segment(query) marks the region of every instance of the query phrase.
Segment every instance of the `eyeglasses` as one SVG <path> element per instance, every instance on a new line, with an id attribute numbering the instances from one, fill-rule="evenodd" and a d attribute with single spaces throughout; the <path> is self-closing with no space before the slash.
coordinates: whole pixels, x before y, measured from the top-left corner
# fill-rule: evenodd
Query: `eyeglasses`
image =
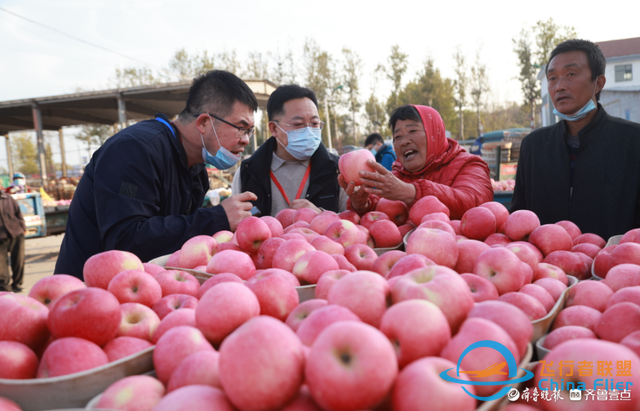
<path id="1" fill-rule="evenodd" d="M 324 121 L 313 121 L 307 124 L 303 123 L 289 124 L 281 122 L 277 120 L 272 120 L 275 122 L 287 126 L 292 127 L 295 131 L 295 129 L 299 129 L 307 127 L 323 129 L 324 125 Z"/>
<path id="2" fill-rule="evenodd" d="M 246 136 L 247 138 L 251 139 L 253 136 L 254 132 L 254 128 L 247 129 L 233 124 L 217 116 L 210 113 L 205 113 L 212 117 L 229 125 L 237 129 L 237 137 L 240 139 Z M 198 114 L 194 114 L 193 117 L 197 117 L 201 114 L 204 114 L 202 113 Z"/>

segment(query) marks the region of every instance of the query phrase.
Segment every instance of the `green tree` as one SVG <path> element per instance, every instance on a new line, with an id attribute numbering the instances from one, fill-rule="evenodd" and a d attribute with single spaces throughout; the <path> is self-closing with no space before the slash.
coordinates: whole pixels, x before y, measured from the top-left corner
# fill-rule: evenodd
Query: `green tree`
<path id="1" fill-rule="evenodd" d="M 356 114 L 360 109 L 362 105 L 360 101 L 359 79 L 361 75 L 362 62 L 357 53 L 347 47 L 343 47 L 342 51 L 343 57 L 343 83 L 347 97 L 347 107 L 351 113 L 352 123 L 352 130 L 354 145 L 357 145 L 359 136 L 358 129 L 358 124 L 356 118 Z"/>
<path id="2" fill-rule="evenodd" d="M 297 71 L 295 61 L 293 55 L 293 53 L 290 49 L 282 56 L 279 51 L 275 53 L 268 53 L 269 56 L 274 63 L 274 67 L 270 73 L 269 79 L 279 84 L 292 84 L 296 83 Z"/>
<path id="3" fill-rule="evenodd" d="M 115 73 L 115 78 L 109 83 L 118 88 L 133 87 L 147 85 L 162 83 L 162 78 L 154 74 L 152 70 L 148 68 L 143 68 L 129 67 L 124 69 L 116 68 Z"/>
<path id="4" fill-rule="evenodd" d="M 551 51 L 560 43 L 568 39 L 576 38 L 577 34 L 575 28 L 571 26 L 565 26 L 561 27 L 556 24 L 550 16 L 546 21 L 540 20 L 533 27 L 533 31 L 535 34 L 535 44 L 536 42 L 535 59 L 536 63 L 540 68 L 547 64 Z"/>
<path id="5" fill-rule="evenodd" d="M 237 75 L 239 75 L 241 70 L 241 63 L 238 61 L 235 49 L 234 49 L 230 51 L 224 50 L 218 55 L 219 67 L 215 67 L 217 68 L 228 71 Z"/>
<path id="6" fill-rule="evenodd" d="M 471 85 L 470 92 L 473 103 L 476 110 L 476 116 L 477 136 L 481 136 L 481 110 L 484 104 L 485 94 L 489 91 L 486 67 L 481 61 L 479 49 L 476 54 L 476 59 L 474 64 L 471 68 Z"/>
<path id="7" fill-rule="evenodd" d="M 269 67 L 268 60 L 264 60 L 262 53 L 258 52 L 249 52 L 247 62 L 247 67 L 245 71 L 245 77 L 252 79 L 267 79 L 269 75 Z"/>
<path id="8" fill-rule="evenodd" d="M 387 116 L 384 104 L 380 101 L 376 95 L 380 76 L 383 72 L 380 65 L 373 72 L 369 99 L 365 103 L 364 107 L 366 116 L 366 130 L 367 134 L 378 133 L 385 137 L 391 136 L 387 126 Z"/>
<path id="9" fill-rule="evenodd" d="M 39 174 L 40 171 L 38 163 L 38 152 L 36 144 L 34 142 L 34 137 L 31 133 L 25 132 L 18 133 L 10 134 L 10 142 L 12 149 L 12 159 L 16 171 L 19 171 L 27 175 Z"/>
<path id="10" fill-rule="evenodd" d="M 453 56 L 454 58 L 454 70 L 456 76 L 454 80 L 454 90 L 455 102 L 458 112 L 459 120 L 458 139 L 463 140 L 464 138 L 464 108 L 467 102 L 467 93 L 468 81 L 466 63 L 466 58 L 459 46 Z"/>
<path id="11" fill-rule="evenodd" d="M 402 52 L 398 44 L 391 47 L 391 52 L 387 59 L 388 67 L 384 69 L 388 79 L 393 83 L 393 88 L 387 106 L 389 113 L 400 105 L 398 96 L 400 91 L 403 77 L 405 75 L 408 68 L 408 54 Z"/>
<path id="12" fill-rule="evenodd" d="M 88 154 L 89 159 L 91 155 L 91 149 L 92 145 L 100 146 L 113 134 L 113 130 L 112 126 L 108 125 L 98 124 L 90 124 L 81 126 L 81 131 L 74 137 L 78 140 L 87 144 Z"/>
<path id="13" fill-rule="evenodd" d="M 173 55 L 168 64 L 170 74 L 174 76 L 179 80 L 190 80 L 197 75 L 202 74 L 215 68 L 215 60 L 214 56 L 210 56 L 206 50 L 199 54 L 195 53 L 191 55 L 183 48 L 182 48 Z"/>

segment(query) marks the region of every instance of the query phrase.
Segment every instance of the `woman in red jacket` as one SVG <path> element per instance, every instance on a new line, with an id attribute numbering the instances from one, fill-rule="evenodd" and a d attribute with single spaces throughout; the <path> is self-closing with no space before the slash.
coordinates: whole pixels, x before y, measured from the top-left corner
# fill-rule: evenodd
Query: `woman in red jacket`
<path id="1" fill-rule="evenodd" d="M 467 210 L 494 199 L 488 166 L 479 156 L 468 154 L 454 139 L 446 138 L 444 123 L 438 112 L 431 107 L 415 105 L 406 105 L 396 109 L 391 116 L 389 125 L 393 133 L 393 143 L 397 158 L 390 172 L 372 160 L 367 163 L 377 172 L 360 171 L 362 186 L 357 188 L 353 182 L 347 185 L 341 175 L 337 178 L 350 199 L 347 207 L 361 214 L 374 210 L 380 197 L 405 202 L 409 208 L 418 200 L 426 196 L 432 195 L 436 197 L 450 209 L 450 219 L 460 219 Z"/>

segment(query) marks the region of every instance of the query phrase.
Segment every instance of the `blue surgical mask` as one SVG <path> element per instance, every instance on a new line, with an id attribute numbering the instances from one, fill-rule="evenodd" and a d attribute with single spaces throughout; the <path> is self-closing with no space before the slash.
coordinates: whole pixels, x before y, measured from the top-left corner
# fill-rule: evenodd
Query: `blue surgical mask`
<path id="1" fill-rule="evenodd" d="M 589 112 L 593 111 L 597 107 L 593 100 L 593 94 L 592 98 L 579 110 L 575 113 L 571 115 L 566 115 L 557 111 L 555 107 L 554 108 L 553 113 L 559 118 L 563 120 L 575 122 L 585 117 Z M 594 91 L 594 95 L 597 87 L 597 82 Z"/>
<path id="2" fill-rule="evenodd" d="M 219 148 L 215 156 L 208 152 L 204 144 L 203 137 L 201 133 L 201 139 L 203 146 L 202 151 L 202 155 L 203 161 L 207 163 L 212 165 L 218 169 L 223 170 L 228 169 L 234 165 L 240 160 L 239 156 L 233 154 L 220 144 L 218 136 L 210 116 L 213 131 L 218 143 Z"/>
<path id="3" fill-rule="evenodd" d="M 285 131 L 276 123 L 281 130 L 287 134 L 288 139 L 288 143 L 286 147 L 283 146 L 288 153 L 298 160 L 303 161 L 309 159 L 320 145 L 321 141 L 321 128 L 315 128 L 307 127 L 295 130 Z M 276 138 L 281 145 L 283 144 Z"/>
<path id="4" fill-rule="evenodd" d="M 376 156 L 377 152 L 376 148 L 374 146 L 371 150 L 370 148 L 370 152 L 375 156 Z"/>

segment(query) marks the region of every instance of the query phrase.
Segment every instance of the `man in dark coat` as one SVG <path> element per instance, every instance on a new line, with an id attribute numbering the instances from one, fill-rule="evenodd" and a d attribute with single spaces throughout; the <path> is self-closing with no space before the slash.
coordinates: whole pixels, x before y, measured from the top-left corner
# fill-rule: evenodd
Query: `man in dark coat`
<path id="1" fill-rule="evenodd" d="M 6 291 L 21 292 L 24 273 L 25 245 L 25 238 L 24 234 L 26 229 L 25 222 L 19 206 L 15 200 L 7 193 L 0 191 L 0 291 Z M 8 254 L 11 253 L 11 274 L 9 273 L 8 262 Z"/>

